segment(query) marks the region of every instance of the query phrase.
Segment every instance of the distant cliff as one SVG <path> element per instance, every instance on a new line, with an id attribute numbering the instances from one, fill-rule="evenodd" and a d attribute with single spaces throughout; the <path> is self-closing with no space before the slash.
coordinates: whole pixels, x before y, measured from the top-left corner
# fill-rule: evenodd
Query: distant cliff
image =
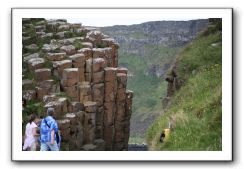
<path id="1" fill-rule="evenodd" d="M 205 19 L 200 20 L 182 21 L 158 21 L 146 22 L 141 24 L 137 24 L 128 26 L 123 25 L 121 26 L 119 25 L 107 27 L 102 27 L 101 30 L 113 38 L 122 45 L 125 44 L 131 44 L 127 48 L 123 48 L 124 51 L 131 52 L 137 52 L 141 54 L 141 46 L 148 44 L 156 44 L 156 45 L 160 44 L 166 47 L 181 47 L 191 40 L 195 38 L 197 33 L 207 26 L 209 20 Z"/>
<path id="2" fill-rule="evenodd" d="M 147 70 L 144 72 L 149 75 L 155 75 L 159 77 L 164 75 L 166 70 L 168 69 L 174 59 L 171 56 L 177 53 L 172 50 L 182 48 L 186 44 L 194 39 L 198 33 L 204 29 L 208 24 L 208 19 L 200 19 L 202 20 L 179 21 L 157 21 L 147 22 L 140 24 L 128 25 L 130 26 L 122 25 L 118 25 L 107 27 L 101 27 L 101 31 L 113 38 L 120 44 L 119 52 L 122 54 L 134 54 L 140 57 L 144 57 L 147 63 Z M 161 58 L 164 60 L 159 62 L 159 59 L 151 59 L 153 58 Z"/>

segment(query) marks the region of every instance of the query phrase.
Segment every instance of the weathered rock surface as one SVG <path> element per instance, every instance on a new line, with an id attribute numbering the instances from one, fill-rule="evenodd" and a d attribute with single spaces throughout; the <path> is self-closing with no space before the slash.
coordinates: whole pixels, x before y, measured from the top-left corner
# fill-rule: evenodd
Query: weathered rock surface
<path id="1" fill-rule="evenodd" d="M 114 40 L 93 28 L 89 27 L 85 27 L 81 24 L 70 24 L 64 19 L 48 20 L 31 18 L 33 19 L 23 19 L 23 29 L 22 33 L 23 39 L 23 52 L 22 56 L 24 61 L 22 74 L 23 74 L 22 84 L 23 96 L 28 102 L 32 100 L 42 102 L 45 110 L 50 107 L 54 107 L 54 116 L 57 120 L 62 139 L 61 146 L 61 150 L 68 151 L 77 151 L 81 150 L 88 151 L 121 150 L 127 150 L 129 137 L 130 127 L 129 121 L 132 113 L 132 101 L 133 93 L 126 90 L 127 76 L 128 70 L 125 68 L 118 68 L 118 50 L 119 46 Z"/>

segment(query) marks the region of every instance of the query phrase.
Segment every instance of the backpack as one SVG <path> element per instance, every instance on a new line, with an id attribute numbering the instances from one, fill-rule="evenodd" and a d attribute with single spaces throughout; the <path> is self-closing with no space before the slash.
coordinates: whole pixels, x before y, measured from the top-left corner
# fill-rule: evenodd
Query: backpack
<path id="1" fill-rule="evenodd" d="M 56 138 L 55 139 L 58 145 L 60 143 L 61 137 L 58 131 L 56 132 L 55 133 Z M 45 118 L 44 117 L 44 121 L 46 125 L 50 128 L 50 127 L 47 122 Z"/>

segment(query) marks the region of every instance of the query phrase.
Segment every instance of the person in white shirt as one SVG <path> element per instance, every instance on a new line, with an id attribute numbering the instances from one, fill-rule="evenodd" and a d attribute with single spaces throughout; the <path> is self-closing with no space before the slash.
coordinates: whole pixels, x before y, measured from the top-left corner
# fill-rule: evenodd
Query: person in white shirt
<path id="1" fill-rule="evenodd" d="M 36 137 L 37 135 L 38 137 L 37 131 L 38 125 L 37 127 L 35 120 L 36 122 L 36 116 L 35 114 L 31 114 L 29 120 L 29 121 L 26 126 L 25 135 L 25 139 L 24 143 L 23 150 L 28 151 L 36 151 L 37 144 Z"/>

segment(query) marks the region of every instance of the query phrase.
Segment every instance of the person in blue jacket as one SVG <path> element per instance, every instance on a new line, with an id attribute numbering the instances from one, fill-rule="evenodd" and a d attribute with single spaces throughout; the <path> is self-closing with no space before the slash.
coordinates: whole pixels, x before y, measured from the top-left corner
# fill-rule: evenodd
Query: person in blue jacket
<path id="1" fill-rule="evenodd" d="M 53 118 L 54 114 L 54 108 L 49 107 L 47 110 L 47 117 L 43 118 L 41 122 L 40 129 L 40 142 L 41 146 L 40 147 L 40 151 L 59 151 L 59 147 L 57 141 L 58 141 L 56 135 L 58 135 L 58 126 L 56 120 Z M 60 143 L 60 140 L 59 141 Z"/>

